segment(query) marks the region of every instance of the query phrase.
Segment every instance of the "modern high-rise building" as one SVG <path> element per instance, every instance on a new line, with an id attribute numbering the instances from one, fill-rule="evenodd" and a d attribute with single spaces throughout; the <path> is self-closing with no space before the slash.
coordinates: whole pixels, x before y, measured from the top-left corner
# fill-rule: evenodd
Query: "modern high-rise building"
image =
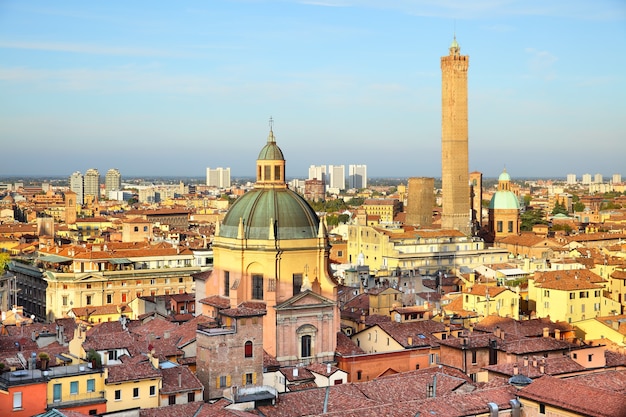
<path id="1" fill-rule="evenodd" d="M 109 198 L 109 191 L 117 191 L 121 190 L 121 175 L 119 169 L 109 169 L 106 174 L 105 179 L 105 187 L 106 197 Z"/>
<path id="2" fill-rule="evenodd" d="M 599 173 L 597 173 L 594 175 L 594 179 L 593 182 L 599 184 L 603 183 L 603 175 Z"/>
<path id="3" fill-rule="evenodd" d="M 100 194 L 100 175 L 97 169 L 91 169 L 87 170 L 84 176 L 84 201 L 88 199 L 88 197 L 94 201 L 98 201 Z"/>
<path id="4" fill-rule="evenodd" d="M 468 146 L 468 109 L 467 76 L 469 64 L 469 56 L 460 54 L 460 47 L 455 37 L 449 49 L 449 55 L 441 58 L 442 84 L 442 229 L 456 229 L 468 235 L 471 233 Z"/>
<path id="5" fill-rule="evenodd" d="M 69 182 L 69 186 L 70 190 L 76 194 L 75 204 L 82 205 L 84 201 L 83 199 L 84 191 L 84 179 L 82 173 L 77 171 L 70 175 Z"/>
<path id="6" fill-rule="evenodd" d="M 212 186 L 220 188 L 229 188 L 231 185 L 230 168 L 225 168 L 219 167 L 215 169 L 207 168 L 206 172 L 207 178 L 206 183 L 208 186 Z"/>
<path id="7" fill-rule="evenodd" d="M 577 181 L 576 174 L 567 174 L 566 181 L 567 184 L 570 185 L 575 185 Z"/>
<path id="8" fill-rule="evenodd" d="M 622 175 L 620 174 L 613 174 L 612 177 L 612 183 L 615 184 L 621 184 L 622 182 Z"/>
<path id="9" fill-rule="evenodd" d="M 309 168 L 308 177 L 309 180 L 320 180 L 324 182 L 324 184 L 327 184 L 328 182 L 326 165 L 321 165 L 317 166 L 312 164 Z"/>
<path id="10" fill-rule="evenodd" d="M 345 165 L 329 165 L 328 167 L 329 179 L 328 184 L 329 188 L 339 189 L 340 190 L 344 190 L 346 181 L 345 170 Z"/>
<path id="11" fill-rule="evenodd" d="M 352 188 L 357 189 L 367 188 L 367 165 L 349 165 L 348 188 Z"/>
<path id="12" fill-rule="evenodd" d="M 592 180 L 592 178 L 591 174 L 586 173 L 582 175 L 582 183 L 583 185 L 587 185 L 591 184 Z"/>

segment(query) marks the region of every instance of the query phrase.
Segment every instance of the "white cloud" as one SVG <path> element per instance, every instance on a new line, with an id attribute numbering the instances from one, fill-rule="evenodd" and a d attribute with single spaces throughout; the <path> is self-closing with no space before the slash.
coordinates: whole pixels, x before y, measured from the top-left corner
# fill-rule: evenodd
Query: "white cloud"
<path id="1" fill-rule="evenodd" d="M 26 41 L 14 41 L 0 40 L 0 48 L 35 50 L 58 52 L 64 52 L 101 55 L 118 55 L 140 57 L 177 57 L 188 56 L 179 51 L 163 50 L 146 48 L 124 47 L 117 46 L 113 47 L 104 45 L 62 42 Z"/>

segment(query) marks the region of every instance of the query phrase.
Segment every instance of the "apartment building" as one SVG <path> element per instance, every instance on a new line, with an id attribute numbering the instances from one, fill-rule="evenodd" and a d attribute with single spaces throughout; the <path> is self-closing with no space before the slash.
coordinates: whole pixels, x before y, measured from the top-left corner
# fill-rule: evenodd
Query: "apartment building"
<path id="1" fill-rule="evenodd" d="M 358 259 L 362 259 L 363 263 L 378 275 L 389 275 L 394 270 L 413 271 L 418 271 L 425 274 L 443 270 L 451 270 L 462 266 L 473 267 L 484 264 L 505 262 L 508 258 L 508 251 L 497 248 L 487 248 L 482 240 L 468 237 L 457 230 L 421 229 L 411 226 L 404 226 L 396 225 L 375 227 L 359 225 L 348 225 L 348 243 L 347 248 L 348 262 L 356 264 Z"/>

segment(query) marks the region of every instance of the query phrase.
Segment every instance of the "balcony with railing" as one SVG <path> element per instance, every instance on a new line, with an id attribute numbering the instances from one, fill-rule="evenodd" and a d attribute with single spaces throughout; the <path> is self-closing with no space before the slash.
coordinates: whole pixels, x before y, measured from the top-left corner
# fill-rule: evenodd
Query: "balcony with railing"
<path id="1" fill-rule="evenodd" d="M 47 404 L 47 410 L 54 408 L 64 408 L 101 403 L 106 401 L 105 395 L 105 391 L 95 391 L 91 392 L 85 392 L 66 395 L 54 398 L 53 399 L 52 403 Z"/>

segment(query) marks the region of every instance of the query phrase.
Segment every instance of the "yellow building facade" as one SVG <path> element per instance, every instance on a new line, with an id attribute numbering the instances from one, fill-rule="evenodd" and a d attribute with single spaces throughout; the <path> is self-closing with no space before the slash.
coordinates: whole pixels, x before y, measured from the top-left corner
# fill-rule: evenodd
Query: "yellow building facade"
<path id="1" fill-rule="evenodd" d="M 43 269 L 43 279 L 48 283 L 45 292 L 46 317 L 50 322 L 56 318 L 66 317 L 72 308 L 96 306 L 110 306 L 128 303 L 139 297 L 172 294 L 193 293 L 195 289 L 192 274 L 199 272 L 200 268 L 193 265 L 194 256 L 190 251 L 181 253 L 175 248 L 167 244 L 153 247 L 145 246 L 141 249 L 112 250 L 112 243 L 108 249 L 103 246 L 97 249 L 77 247 L 51 248 L 39 252 L 39 263 Z"/>
<path id="2" fill-rule="evenodd" d="M 420 229 L 410 226 L 376 227 L 357 225 L 350 225 L 348 229 L 347 248 L 348 262 L 355 264 L 362 262 L 378 275 L 383 276 L 388 275 L 397 269 L 418 271 L 426 273 L 442 270 L 449 270 L 463 266 L 471 267 L 483 264 L 505 262 L 508 258 L 508 253 L 505 249 L 493 248 L 486 248 L 482 240 L 469 238 L 461 232 L 456 230 Z"/>
<path id="3" fill-rule="evenodd" d="M 477 284 L 472 286 L 470 290 L 462 294 L 463 300 L 463 310 L 475 312 L 479 316 L 478 320 L 488 316 L 493 315 L 512 318 L 518 321 L 519 315 L 520 295 L 505 287 L 481 285 Z"/>
<path id="4" fill-rule="evenodd" d="M 610 299 L 602 296 L 607 282 L 595 273 L 585 269 L 579 270 L 551 271 L 536 272 L 534 276 L 528 280 L 528 286 L 529 308 L 535 311 L 537 317 L 548 317 L 554 321 L 563 321 L 572 323 L 600 316 L 608 315 L 616 307 L 616 303 Z"/>
<path id="5" fill-rule="evenodd" d="M 73 408 L 81 406 L 91 409 L 97 409 L 100 413 L 106 410 L 105 406 L 106 402 L 105 391 L 105 379 L 103 371 L 89 368 L 86 364 L 79 364 L 60 367 L 55 367 L 48 370 L 47 397 L 47 403 L 49 407 L 64 408 Z"/>

